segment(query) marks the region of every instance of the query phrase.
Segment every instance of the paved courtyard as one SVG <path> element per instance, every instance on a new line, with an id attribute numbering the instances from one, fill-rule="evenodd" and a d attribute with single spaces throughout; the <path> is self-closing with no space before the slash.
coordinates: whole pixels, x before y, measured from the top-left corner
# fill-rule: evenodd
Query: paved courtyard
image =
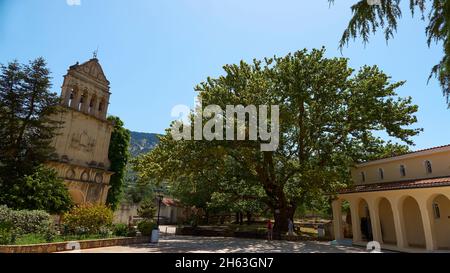
<path id="1" fill-rule="evenodd" d="M 166 235 L 161 238 L 158 244 L 148 244 L 128 246 L 119 246 L 91 249 L 81 250 L 82 253 L 351 253 L 366 252 L 363 248 L 343 246 L 333 246 L 328 242 L 304 241 L 299 242 L 279 241 L 271 241 L 252 239 L 248 239 L 216 237 L 205 237 L 183 236 Z M 68 251 L 71 252 L 81 252 L 79 251 Z"/>

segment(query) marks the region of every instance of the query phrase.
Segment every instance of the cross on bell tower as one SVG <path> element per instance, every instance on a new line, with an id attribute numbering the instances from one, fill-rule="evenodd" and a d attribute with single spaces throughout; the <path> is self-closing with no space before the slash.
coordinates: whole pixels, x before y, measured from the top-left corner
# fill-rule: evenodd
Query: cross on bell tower
<path id="1" fill-rule="evenodd" d="M 94 51 L 93 52 L 93 59 L 97 59 L 98 52 L 98 48 Z"/>

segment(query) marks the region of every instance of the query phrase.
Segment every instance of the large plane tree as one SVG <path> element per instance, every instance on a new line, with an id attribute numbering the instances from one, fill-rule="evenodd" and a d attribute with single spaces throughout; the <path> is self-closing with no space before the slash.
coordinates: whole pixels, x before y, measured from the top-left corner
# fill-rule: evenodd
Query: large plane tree
<path id="1" fill-rule="evenodd" d="M 194 184 L 198 191 L 213 191 L 233 196 L 229 202 L 241 200 L 257 200 L 269 208 L 275 220 L 274 230 L 278 235 L 287 230 L 287 223 L 305 196 L 313 194 L 331 193 L 350 182 L 349 168 L 356 162 L 388 154 L 404 152 L 405 146 L 385 142 L 379 136 L 381 131 L 403 143 L 412 144 L 411 138 L 421 130 L 410 128 L 416 121 L 417 106 L 411 104 L 411 98 L 399 98 L 395 92 L 404 82 L 391 82 L 390 77 L 375 66 L 365 66 L 357 70 L 350 68 L 346 58 L 325 58 L 325 49 L 311 51 L 301 50 L 283 57 L 276 57 L 250 63 L 242 62 L 238 64 L 224 66 L 225 74 L 217 78 L 210 78 L 196 87 L 204 106 L 217 105 L 226 110 L 226 105 L 280 105 L 280 142 L 276 151 L 261 151 L 261 141 L 199 140 L 174 140 L 169 130 L 154 150 L 135 161 L 135 168 L 143 180 L 164 180 L 170 183 L 182 183 L 191 189 L 191 194 L 195 194 Z"/>

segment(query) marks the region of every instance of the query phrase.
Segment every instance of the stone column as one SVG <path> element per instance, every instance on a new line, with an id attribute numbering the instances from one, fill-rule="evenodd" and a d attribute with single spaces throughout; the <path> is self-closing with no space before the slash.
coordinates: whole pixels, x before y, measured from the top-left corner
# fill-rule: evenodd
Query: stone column
<path id="1" fill-rule="evenodd" d="M 340 240 L 344 239 L 342 227 L 341 223 L 342 219 L 341 212 L 341 200 L 337 199 L 339 200 L 335 200 L 332 202 L 333 220 L 333 228 L 334 232 L 335 240 Z"/>
<path id="2" fill-rule="evenodd" d="M 424 197 L 421 196 L 420 198 L 416 198 L 416 199 L 418 203 L 422 219 L 426 244 L 426 249 L 429 251 L 435 250 L 437 245 L 435 236 L 434 231 L 434 222 L 433 215 L 431 210 L 431 206 L 427 205 L 428 196 Z"/>
<path id="3" fill-rule="evenodd" d="M 379 209 L 377 200 L 373 199 L 368 199 L 367 201 L 369 208 L 370 217 L 371 223 L 372 228 L 373 240 L 378 242 L 381 244 L 383 243 L 381 231 L 381 228 L 379 214 Z"/>
<path id="4" fill-rule="evenodd" d="M 89 106 L 92 100 L 92 105 L 90 114 L 96 117 L 98 108 L 96 96 L 94 95 L 93 94 L 89 102 Z"/>
<path id="5" fill-rule="evenodd" d="M 353 242 L 360 242 L 362 241 L 362 237 L 360 225 L 360 220 L 358 210 L 359 201 L 354 199 L 350 201 L 350 209 L 352 222 L 352 226 Z"/>
<path id="6" fill-rule="evenodd" d="M 104 119 L 104 114 L 103 114 L 105 110 L 105 100 L 101 97 L 98 98 L 96 113 L 96 116 L 101 119 Z M 100 105 L 102 105 L 102 109 L 100 110 L 99 111 Z"/>
<path id="7" fill-rule="evenodd" d="M 106 204 L 108 193 L 108 192 L 111 187 L 111 186 L 106 184 L 102 184 L 102 189 L 101 204 Z"/>
<path id="8" fill-rule="evenodd" d="M 72 89 L 68 87 L 63 87 L 63 93 L 62 91 L 63 96 L 62 99 L 62 103 L 64 106 L 68 106 L 70 100 L 71 92 L 72 94 Z"/>
<path id="9" fill-rule="evenodd" d="M 406 242 L 406 237 L 404 224 L 403 217 L 403 213 L 402 206 L 401 206 L 399 198 L 388 198 L 389 202 L 390 202 L 393 214 L 395 229 L 397 245 L 398 248 L 403 249 L 407 247 Z"/>
<path id="10" fill-rule="evenodd" d="M 89 106 L 91 95 L 89 92 L 86 91 L 84 92 L 83 103 L 81 111 L 85 113 L 88 113 Z"/>
<path id="11" fill-rule="evenodd" d="M 72 104 L 72 108 L 78 110 L 78 106 L 82 95 L 82 92 L 79 90 L 78 89 L 74 96 Z"/>

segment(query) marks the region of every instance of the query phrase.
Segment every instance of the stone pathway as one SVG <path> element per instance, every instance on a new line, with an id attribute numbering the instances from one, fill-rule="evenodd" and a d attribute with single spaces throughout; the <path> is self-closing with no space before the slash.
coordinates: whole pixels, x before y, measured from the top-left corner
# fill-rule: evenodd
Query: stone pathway
<path id="1" fill-rule="evenodd" d="M 344 246 L 332 246 L 329 242 L 303 241 L 292 242 L 288 241 L 271 241 L 252 239 L 229 238 L 219 237 L 173 236 L 175 235 L 166 235 L 161 238 L 158 244 L 148 244 L 128 246 L 119 246 L 81 250 L 81 253 L 355 253 L 366 252 L 364 248 Z M 76 251 L 68 251 L 71 252 L 78 252 Z"/>

